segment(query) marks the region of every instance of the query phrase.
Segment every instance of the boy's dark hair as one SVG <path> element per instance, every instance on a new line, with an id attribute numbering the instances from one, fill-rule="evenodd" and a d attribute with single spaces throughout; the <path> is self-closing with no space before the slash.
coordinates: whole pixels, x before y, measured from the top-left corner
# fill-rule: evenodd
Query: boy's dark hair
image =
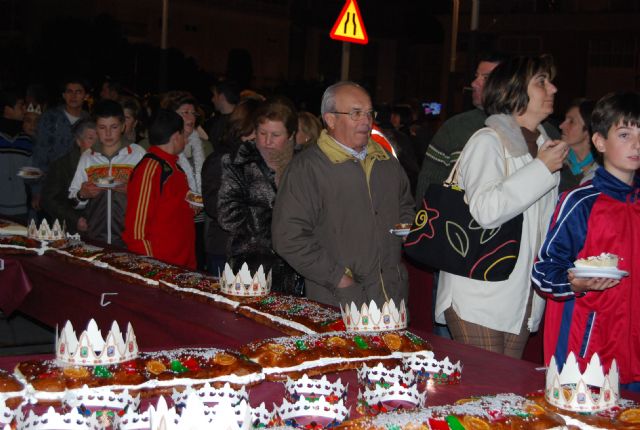
<path id="1" fill-rule="evenodd" d="M 96 121 L 100 118 L 117 117 L 121 123 L 124 123 L 124 111 L 122 107 L 118 102 L 111 100 L 100 100 L 95 106 L 93 110 L 93 115 Z"/>
<path id="2" fill-rule="evenodd" d="M 13 89 L 7 89 L 0 91 L 0 109 L 5 109 L 3 108 L 7 106 L 13 109 L 17 103 L 19 99 L 25 99 L 21 92 L 16 89 L 12 88 Z M 0 111 L 0 115 L 2 114 Z"/>
<path id="3" fill-rule="evenodd" d="M 556 71 L 552 57 L 548 55 L 542 55 L 537 57 L 525 56 L 515 57 L 501 63 L 492 71 L 487 80 L 483 92 L 483 108 L 488 115 L 499 114 L 521 114 L 525 112 L 529 103 L 528 84 L 534 76 L 540 73 L 547 73 L 549 80 L 553 80 Z"/>
<path id="4" fill-rule="evenodd" d="M 62 81 L 61 86 L 61 90 L 63 93 L 67 90 L 66 89 L 69 84 L 78 84 L 82 86 L 85 92 L 89 93 L 90 87 L 87 81 L 87 80 L 79 76 L 66 76 Z"/>
<path id="5" fill-rule="evenodd" d="M 238 84 L 234 81 L 225 80 L 214 83 L 210 88 L 218 93 L 224 95 L 227 101 L 231 104 L 236 105 L 240 100 L 240 94 L 241 90 Z"/>
<path id="6" fill-rule="evenodd" d="M 197 108 L 198 106 L 197 101 L 190 92 L 184 91 L 170 91 L 164 94 L 160 102 L 161 108 L 176 111 L 183 105 L 190 104 Z"/>
<path id="7" fill-rule="evenodd" d="M 606 138 L 611 128 L 620 123 L 627 126 L 633 126 L 640 127 L 640 94 L 631 91 L 626 92 L 610 93 L 605 95 L 596 103 L 591 116 L 591 127 L 593 134 L 597 133 Z"/>
<path id="8" fill-rule="evenodd" d="M 184 127 L 184 122 L 181 116 L 174 111 L 166 109 L 159 109 L 149 129 L 149 143 L 154 146 L 161 145 L 168 143 L 172 135 L 178 132 L 182 132 Z"/>

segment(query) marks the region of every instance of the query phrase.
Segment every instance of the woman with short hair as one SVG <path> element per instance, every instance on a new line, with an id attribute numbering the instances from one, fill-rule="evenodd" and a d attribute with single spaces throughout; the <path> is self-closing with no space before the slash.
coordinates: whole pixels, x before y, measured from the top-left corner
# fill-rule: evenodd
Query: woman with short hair
<path id="1" fill-rule="evenodd" d="M 507 280 L 496 282 L 474 280 L 441 271 L 436 304 L 436 322 L 448 324 L 454 340 L 517 358 L 521 357 L 530 332 L 537 330 L 544 308 L 544 300 L 532 293 L 530 276 L 535 256 L 547 228 L 556 200 L 560 169 L 568 151 L 567 143 L 550 140 L 541 124 L 553 111 L 554 99 L 557 89 L 552 82 L 556 71 L 551 56 L 517 57 L 502 63 L 493 70 L 484 87 L 484 108 L 489 116 L 485 127 L 476 132 L 467 143 L 460 157 L 459 168 L 459 184 L 464 190 L 471 214 L 478 224 L 485 229 L 496 228 L 523 213 L 522 235 L 518 257 L 513 271 Z"/>

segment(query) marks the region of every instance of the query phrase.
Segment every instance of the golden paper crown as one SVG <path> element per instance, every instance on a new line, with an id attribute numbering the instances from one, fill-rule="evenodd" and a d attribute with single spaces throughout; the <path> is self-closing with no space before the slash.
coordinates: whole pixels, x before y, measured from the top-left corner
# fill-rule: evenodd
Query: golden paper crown
<path id="1" fill-rule="evenodd" d="M 124 339 L 116 321 L 112 323 L 111 329 L 104 339 L 93 318 L 87 325 L 87 329 L 77 336 L 70 321 L 67 322 L 60 333 L 56 333 L 56 357 L 59 362 L 70 365 L 85 365 L 90 366 L 114 364 L 134 359 L 138 356 L 138 346 L 131 324 L 128 324 L 126 339 Z"/>
<path id="2" fill-rule="evenodd" d="M 363 303 L 359 311 L 355 301 L 343 308 L 341 303 L 340 305 L 343 319 L 347 331 L 375 331 L 398 330 L 403 329 L 407 327 L 407 321 L 406 310 L 404 300 L 401 301 L 399 310 L 396 306 L 392 298 L 388 302 L 384 302 L 380 309 L 372 299 L 369 305 Z"/>
<path id="3" fill-rule="evenodd" d="M 28 230 L 28 237 L 39 240 L 45 240 L 49 241 L 65 239 L 66 237 L 66 225 L 63 221 L 62 227 L 57 219 L 53 222 L 53 227 L 50 228 L 48 223 L 46 219 L 43 220 L 39 227 L 37 227 L 34 219 L 32 219 L 29 225 Z"/>
<path id="4" fill-rule="evenodd" d="M 576 412 L 587 412 L 591 413 L 606 410 L 616 405 L 619 398 L 619 375 L 616 362 L 614 359 L 608 372 L 605 376 L 598 354 L 593 355 L 584 373 L 580 372 L 578 364 L 572 351 L 568 356 L 561 373 L 559 374 L 555 356 L 552 357 L 546 375 L 545 398 L 549 403 L 559 408 Z"/>
<path id="5" fill-rule="evenodd" d="M 272 272 L 271 269 L 265 278 L 263 266 L 260 265 L 256 273 L 252 275 L 249 270 L 247 263 L 243 263 L 239 272 L 235 274 L 227 262 L 221 278 L 221 292 L 225 294 L 237 296 L 264 296 L 270 293 L 272 281 Z"/>

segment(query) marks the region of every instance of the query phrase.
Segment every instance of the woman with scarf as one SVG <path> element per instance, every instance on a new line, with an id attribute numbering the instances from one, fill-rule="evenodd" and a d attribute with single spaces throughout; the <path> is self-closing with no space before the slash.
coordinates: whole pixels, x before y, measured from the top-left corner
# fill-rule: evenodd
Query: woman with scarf
<path id="1" fill-rule="evenodd" d="M 281 98 L 264 102 L 257 110 L 254 117 L 255 141 L 243 141 L 235 152 L 222 156 L 222 178 L 218 198 L 217 212 L 219 225 L 230 234 L 227 250 L 227 260 L 235 272 L 246 262 L 253 274 L 261 264 L 267 274 L 270 269 L 273 277 L 272 290 L 279 291 L 289 294 L 302 295 L 302 283 L 295 271 L 280 257 L 273 251 L 271 233 L 272 214 L 279 182 L 285 169 L 293 156 L 298 121 L 296 113 L 291 103 Z"/>
<path id="2" fill-rule="evenodd" d="M 460 156 L 458 184 L 464 189 L 471 214 L 480 226 L 486 229 L 495 228 L 523 213 L 522 235 L 518 257 L 513 271 L 507 280 L 494 282 L 476 280 L 441 271 L 439 280 L 436 304 L 436 321 L 448 325 L 454 340 L 517 358 L 521 357 L 530 332 L 537 330 L 544 308 L 544 300 L 532 293 L 530 275 L 536 253 L 545 234 L 556 201 L 560 170 L 568 151 L 567 143 L 550 140 L 541 124 L 553 111 L 554 99 L 557 88 L 551 83 L 556 71 L 551 58 L 547 56 L 535 57 L 517 57 L 502 63 L 493 70 L 485 84 L 483 106 L 487 114 L 486 127 L 479 130 L 469 139 Z"/>

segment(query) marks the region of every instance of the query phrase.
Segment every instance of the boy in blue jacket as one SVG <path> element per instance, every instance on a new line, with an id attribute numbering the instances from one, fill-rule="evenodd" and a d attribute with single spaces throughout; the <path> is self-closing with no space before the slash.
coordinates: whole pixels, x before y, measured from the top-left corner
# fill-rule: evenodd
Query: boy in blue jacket
<path id="1" fill-rule="evenodd" d="M 570 352 L 574 353 L 583 371 L 594 353 L 598 353 L 607 372 L 614 358 L 620 371 L 620 381 L 623 388 L 640 391 L 640 318 L 633 317 L 640 307 L 640 182 L 635 172 L 640 168 L 640 95 L 633 92 L 606 95 L 598 101 L 592 114 L 592 142 L 603 158 L 603 167 L 598 168 L 592 181 L 565 193 L 560 197 L 546 238 L 539 252 L 532 274 L 535 289 L 542 295 L 548 298 L 545 316 L 544 355 L 546 365 L 553 355 L 561 366 Z M 576 259 L 598 256 L 603 253 L 610 253 L 619 256 L 618 270 L 606 269 L 593 278 L 570 271 Z M 621 271 L 628 271 L 628 276 L 621 277 Z"/>

